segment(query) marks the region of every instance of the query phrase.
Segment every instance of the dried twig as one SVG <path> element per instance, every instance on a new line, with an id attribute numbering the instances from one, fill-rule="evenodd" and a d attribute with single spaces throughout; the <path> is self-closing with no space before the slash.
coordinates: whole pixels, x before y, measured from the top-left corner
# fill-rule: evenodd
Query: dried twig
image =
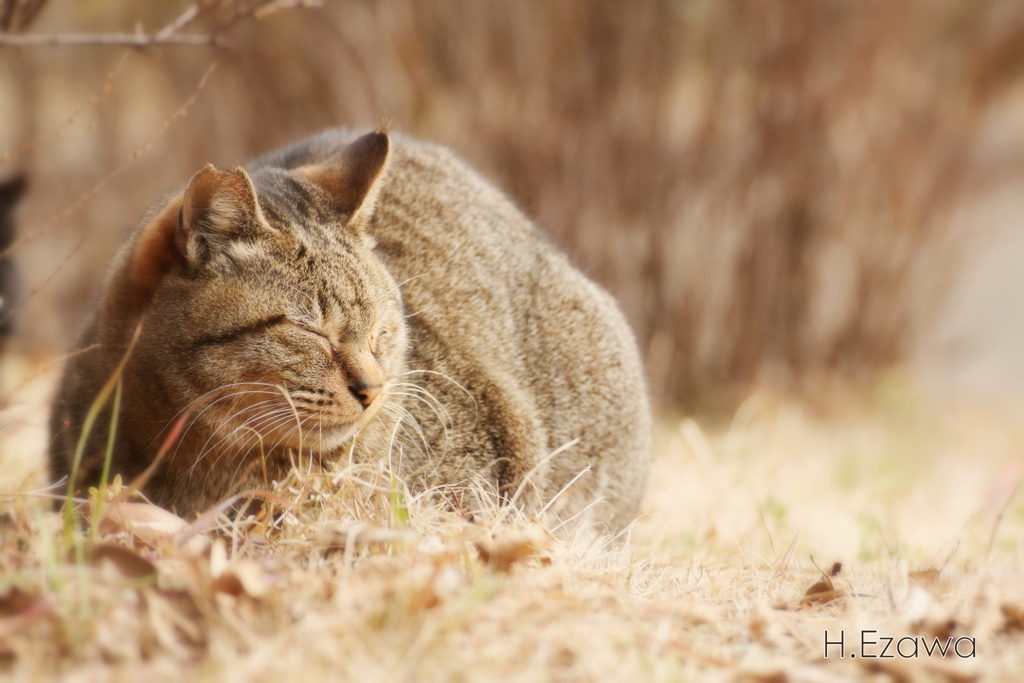
<path id="1" fill-rule="evenodd" d="M 46 0 L 0 0 L 0 31 L 5 33 L 17 30 L 25 30 L 32 23 L 46 3 Z"/>
<path id="2" fill-rule="evenodd" d="M 78 252 L 86 240 L 87 236 L 83 236 L 53 271 L 40 283 L 36 286 L 16 305 L 7 312 L 0 320 L 0 325 L 2 325 L 12 318 L 45 287 L 49 284 L 52 280 L 67 264 Z"/>
<path id="3" fill-rule="evenodd" d="M 126 52 L 116 67 L 108 73 L 102 85 L 88 98 L 76 106 L 66 120 L 51 133 L 42 135 L 12 151 L 0 152 L 0 165 L 5 164 L 35 150 L 40 147 L 62 138 L 70 127 L 77 121 L 80 114 L 88 108 L 96 108 L 105 96 L 112 92 L 115 80 L 121 71 L 126 61 L 127 54 Z"/>
<path id="4" fill-rule="evenodd" d="M 194 103 L 205 86 L 216 65 L 214 62 L 203 75 L 190 97 L 184 104 L 162 123 L 160 127 L 150 136 L 144 144 L 133 152 L 124 163 L 109 174 L 90 190 L 82 194 L 77 201 L 54 216 L 41 226 L 29 231 L 8 248 L 0 252 L 0 260 L 8 257 L 24 245 L 46 234 L 57 224 L 84 206 L 102 190 L 106 185 L 129 169 L 139 157 L 149 151 L 157 138 L 161 135 L 176 121 L 185 115 L 187 111 Z"/>
<path id="5" fill-rule="evenodd" d="M 68 33 L 66 34 L 38 35 L 0 35 L 0 45 L 18 47 L 80 46 L 84 45 L 130 47 L 143 49 L 159 45 L 176 45 L 209 46 L 227 48 L 228 46 L 212 35 L 172 35 L 159 39 L 155 34 L 135 33 L 112 33 L 106 34 Z"/>
<path id="6" fill-rule="evenodd" d="M 73 33 L 18 35 L 5 32 L 0 34 L 0 46 L 19 47 L 78 46 L 84 45 L 129 47 L 142 50 L 161 45 L 180 45 L 231 48 L 219 35 L 242 21 L 252 19 L 258 21 L 280 10 L 321 7 L 321 0 L 208 0 L 199 0 L 162 28 L 151 33 L 138 30 L 133 33 L 122 32 L 102 33 Z M 22 16 L 30 9 L 36 13 L 43 2 L 33 3 L 27 0 L 6 0 L 0 7 L 0 28 L 4 28 L 4 21 L 13 28 L 13 14 L 22 6 Z M 208 33 L 183 33 L 184 29 L 207 17 L 216 17 L 216 22 Z"/>

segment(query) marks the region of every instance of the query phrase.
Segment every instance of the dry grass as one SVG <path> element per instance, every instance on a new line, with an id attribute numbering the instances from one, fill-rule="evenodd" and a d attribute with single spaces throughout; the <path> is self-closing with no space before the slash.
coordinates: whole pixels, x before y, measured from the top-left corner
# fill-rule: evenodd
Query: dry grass
<path id="1" fill-rule="evenodd" d="M 868 399 L 839 398 L 829 410 L 815 409 L 761 392 L 751 396 L 727 423 L 665 418 L 660 423 L 658 456 L 640 520 L 618 543 L 572 523 L 550 530 L 552 520 L 528 520 L 494 510 L 484 494 L 475 514 L 450 512 L 432 498 L 399 496 L 386 473 L 372 468 L 323 476 L 293 475 L 262 514 L 241 522 L 219 519 L 187 546 L 174 542 L 175 527 L 158 518 L 149 524 L 107 523 L 93 542 L 85 524 L 66 547 L 59 517 L 32 495 L 4 496 L 0 538 L 0 671 L 18 681 L 59 674 L 71 680 L 175 680 L 590 681 L 689 680 L 838 681 L 872 677 L 879 681 L 1013 680 L 1024 664 L 1024 577 L 1020 572 L 1024 506 L 1013 498 L 1024 465 L 1017 446 L 1021 435 L 986 413 L 929 407 L 896 377 L 883 381 Z M 2 379 L 9 391 L 2 435 L 5 492 L 37 485 L 25 475 L 41 457 L 41 404 L 52 373 L 23 385 L 34 369 L 7 356 Z M 882 636 L 974 637 L 976 658 L 864 659 L 822 660 L 825 632 L 875 630 Z M 833 599 L 814 604 L 803 596 L 821 577 L 811 558 L 824 568 L 842 561 Z"/>
<path id="2" fill-rule="evenodd" d="M 757 391 L 726 419 L 662 417 L 658 456 L 640 521 L 621 539 L 499 512 L 484 493 L 474 515 L 450 512 L 430 497 L 403 497 L 383 470 L 295 476 L 280 485 L 261 517 L 235 523 L 221 516 L 181 548 L 174 540 L 184 523 L 143 511 L 148 523 L 92 525 L 85 509 L 69 543 L 60 519 L 33 490 L 43 487 L 46 403 L 53 377 L 39 360 L 64 349 L 112 251 L 143 209 L 209 160 L 225 167 L 328 125 L 373 125 L 390 116 L 396 129 L 450 145 L 503 187 L 596 278 L 615 292 L 633 319 L 659 398 L 696 401 L 757 382 L 777 387 L 883 366 L 900 356 L 948 283 L 951 214 L 969 194 L 1021 169 L 1013 153 L 992 160 L 974 155 L 985 120 L 1019 81 L 1024 12 L 1005 0 L 618 2 L 432 0 L 350 1 L 238 28 L 204 89 L 196 90 L 215 55 L 201 51 L 130 54 L 101 50 L 7 52 L 0 80 L 0 175 L 26 166 L 32 179 L 20 235 L 47 232 L 15 253 L 26 278 L 20 335 L 0 358 L 0 493 L 0 536 L 0 677 L 27 681 L 57 675 L 73 680 L 581 680 L 927 681 L 1017 680 L 1024 667 L 1024 577 L 1020 573 L 1024 506 L 1014 498 L 1024 468 L 1016 417 L 926 403 L 897 376 L 878 381 L 865 399 L 825 387 L 825 408 Z M 976 638 L 974 659 L 822 659 L 825 632 Z M 52 2 L 34 31 L 126 30 L 163 25 L 179 8 L 169 4 Z M 826 569 L 842 561 L 831 592 L 803 597 L 822 577 L 810 558 Z"/>

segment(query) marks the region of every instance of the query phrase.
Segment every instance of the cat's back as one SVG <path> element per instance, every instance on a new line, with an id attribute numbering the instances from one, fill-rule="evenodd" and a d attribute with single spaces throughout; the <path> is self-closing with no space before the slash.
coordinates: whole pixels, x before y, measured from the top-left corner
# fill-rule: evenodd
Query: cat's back
<path id="1" fill-rule="evenodd" d="M 632 332 L 611 296 L 583 275 L 502 193 L 446 148 L 395 134 L 388 170 L 369 231 L 377 245 L 376 251 L 401 288 L 409 328 L 410 348 L 407 407 L 420 425 L 407 435 L 405 470 L 431 481 L 458 482 L 460 471 L 486 473 L 496 488 L 511 496 L 527 476 L 532 482 L 520 496 L 532 496 L 537 507 L 547 503 L 573 481 L 566 499 L 615 501 L 594 514 L 619 526 L 633 516 L 644 486 L 650 453 L 650 413 L 642 369 Z M 342 131 L 328 131 L 256 162 L 291 168 L 327 159 L 356 136 Z M 538 468 L 549 453 L 565 448 Z"/>

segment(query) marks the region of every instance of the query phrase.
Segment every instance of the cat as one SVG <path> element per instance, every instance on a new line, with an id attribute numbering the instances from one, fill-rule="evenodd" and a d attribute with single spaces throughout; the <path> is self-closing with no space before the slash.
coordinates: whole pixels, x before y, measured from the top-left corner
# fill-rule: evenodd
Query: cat
<path id="1" fill-rule="evenodd" d="M 261 488 L 284 477 L 295 462 L 328 470 L 336 461 L 389 462 L 413 491 L 435 489 L 460 500 L 482 482 L 501 500 L 537 513 L 554 500 L 563 513 L 584 511 L 596 522 L 617 530 L 635 517 L 651 456 L 651 413 L 640 359 L 631 330 L 611 296 L 581 273 L 505 196 L 445 148 L 379 130 L 357 136 L 343 130 L 329 130 L 228 172 L 207 164 L 189 183 L 150 211 L 114 257 L 99 303 L 69 358 L 53 405 L 51 467 L 55 480 L 69 475 L 87 411 L 124 357 L 123 387 L 111 468 L 129 481 L 148 468 L 181 414 L 188 424 L 150 478 L 144 491 L 152 501 L 186 516 L 204 510 L 241 485 Z M 76 485 L 96 482 L 108 444 L 109 407 L 89 434 Z"/>
<path id="2" fill-rule="evenodd" d="M 15 233 L 14 213 L 25 190 L 27 183 L 25 175 L 17 174 L 0 183 L 0 252 L 8 250 L 13 244 Z M 20 281 L 10 254 L 0 259 L 0 338 L 7 338 L 14 330 L 13 312 L 20 287 Z"/>

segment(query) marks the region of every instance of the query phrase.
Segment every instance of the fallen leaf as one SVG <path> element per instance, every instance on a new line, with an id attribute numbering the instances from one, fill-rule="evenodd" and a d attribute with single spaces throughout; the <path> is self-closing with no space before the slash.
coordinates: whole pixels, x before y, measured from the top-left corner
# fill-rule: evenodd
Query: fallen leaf
<path id="1" fill-rule="evenodd" d="M 244 594 L 257 599 L 264 597 L 270 588 L 271 583 L 262 568 L 254 560 L 240 559 L 230 563 L 214 581 L 214 590 L 233 596 Z"/>
<path id="2" fill-rule="evenodd" d="M 36 596 L 26 592 L 17 586 L 9 586 L 0 593 L 0 617 L 5 617 L 17 614 L 29 606 L 36 600 Z"/>
<path id="3" fill-rule="evenodd" d="M 549 532 L 536 524 L 521 530 L 509 530 L 497 536 L 479 540 L 475 542 L 475 546 L 482 560 L 494 571 L 507 572 L 514 563 L 537 555 L 545 550 L 549 546 L 552 539 Z"/>
<path id="4" fill-rule="evenodd" d="M 166 597 L 155 591 L 150 590 L 142 592 L 147 609 L 148 617 L 149 635 L 160 648 L 170 653 L 177 659 L 186 659 L 195 655 L 197 650 L 205 648 L 207 641 L 206 631 L 197 610 L 190 610 L 196 613 L 190 616 L 183 613 Z"/>
<path id="5" fill-rule="evenodd" d="M 1006 632 L 1013 631 L 1024 630 L 1024 609 L 1020 605 L 1008 602 L 1005 602 L 1000 605 L 1000 610 L 1004 619 L 1004 622 L 1001 630 Z"/>
<path id="6" fill-rule="evenodd" d="M 913 584 L 909 591 L 902 609 L 900 616 L 918 632 L 944 640 L 952 636 L 957 627 L 957 623 L 948 606 L 944 605 L 933 597 L 930 592 L 919 586 Z"/>
<path id="7" fill-rule="evenodd" d="M 908 575 L 911 581 L 924 588 L 928 588 L 935 584 L 939 577 L 940 571 L 934 568 L 932 569 L 927 569 L 914 571 L 910 571 Z"/>
<path id="8" fill-rule="evenodd" d="M 835 587 L 830 577 L 835 577 L 842 571 L 842 564 L 836 561 L 831 568 L 829 574 L 827 574 L 819 568 L 822 578 L 807 589 L 801 601 L 801 606 L 805 607 L 815 604 L 825 604 L 845 595 L 844 591 Z M 814 562 L 813 556 L 810 561 Z"/>
<path id="9" fill-rule="evenodd" d="M 128 549 L 114 544 L 101 544 L 92 551 L 90 563 L 95 568 L 103 575 L 115 578 L 135 580 L 156 576 L 157 568 L 148 560 Z"/>
<path id="10" fill-rule="evenodd" d="M 383 546 L 404 542 L 411 542 L 417 539 L 418 535 L 410 531 L 371 526 L 364 523 L 359 523 L 351 525 L 333 525 L 325 528 L 317 535 L 315 543 L 326 551 L 344 551 L 350 558 L 357 548 L 375 544 Z"/>
<path id="11" fill-rule="evenodd" d="M 51 612 L 56 603 L 52 598 L 39 598 L 23 606 L 17 613 L 0 619 L 0 647 L 10 635 L 17 633 L 36 619 Z M 0 652 L 4 651 L 1 647 Z"/>
<path id="12" fill-rule="evenodd" d="M 162 508 L 146 503 L 121 502 L 104 505 L 100 530 L 106 533 L 128 532 L 137 540 L 154 549 L 164 546 L 173 546 L 178 536 L 191 531 L 190 526 L 185 520 Z M 181 547 L 186 554 L 195 555 L 201 554 L 209 545 L 209 540 L 202 536 L 194 535 Z"/>
<path id="13" fill-rule="evenodd" d="M 236 597 L 242 594 L 258 599 L 265 596 L 270 587 L 271 583 L 261 566 L 252 560 L 244 559 L 228 560 L 226 546 L 219 539 L 212 544 L 210 552 L 210 575 L 214 580 L 213 586 L 215 591 Z"/>

